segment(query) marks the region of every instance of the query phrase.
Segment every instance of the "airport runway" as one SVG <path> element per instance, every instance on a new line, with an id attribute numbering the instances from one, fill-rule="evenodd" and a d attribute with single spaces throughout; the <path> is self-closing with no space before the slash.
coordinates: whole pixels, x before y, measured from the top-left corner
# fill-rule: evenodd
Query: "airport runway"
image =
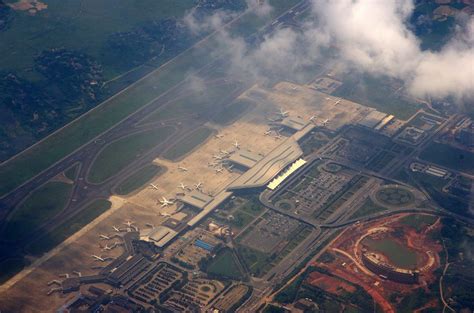
<path id="1" fill-rule="evenodd" d="M 204 124 L 212 117 L 194 116 L 171 120 L 155 125 L 138 126 L 140 121 L 159 108 L 182 96 L 182 89 L 186 86 L 187 80 L 185 79 L 97 137 L 62 159 L 8 194 L 0 200 L 0 230 L 5 224 L 5 220 L 10 212 L 34 190 L 46 183 L 56 176 L 77 163 L 81 164 L 79 172 L 68 204 L 61 213 L 24 238 L 11 243 L 0 239 L 0 249 L 9 253 L 4 253 L 0 258 L 0 262 L 17 255 L 22 255 L 24 247 L 31 242 L 31 238 L 38 238 L 79 212 L 90 201 L 100 198 L 108 198 L 112 193 L 112 189 L 122 179 L 137 169 L 150 162 L 175 142 Z M 166 125 L 175 127 L 175 133 L 165 142 L 158 146 L 148 153 L 140 157 L 119 173 L 101 184 L 95 185 L 86 181 L 87 174 L 96 156 L 104 146 L 114 141 L 136 132 L 166 126 Z M 293 18 L 309 8 L 310 4 L 309 0 L 303 0 L 257 33 L 249 36 L 247 40 L 258 40 L 278 29 L 281 23 L 292 22 Z M 216 58 L 192 75 L 206 76 L 212 73 L 222 60 Z M 243 83 L 238 91 L 223 99 L 222 104 L 230 101 L 254 83 L 250 81 Z"/>

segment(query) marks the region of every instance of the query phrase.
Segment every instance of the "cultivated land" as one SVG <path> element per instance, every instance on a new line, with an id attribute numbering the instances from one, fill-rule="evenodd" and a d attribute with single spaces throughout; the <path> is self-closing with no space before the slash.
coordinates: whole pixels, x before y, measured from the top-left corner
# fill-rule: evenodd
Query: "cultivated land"
<path id="1" fill-rule="evenodd" d="M 162 143 L 172 135 L 175 130 L 171 127 L 163 127 L 130 135 L 130 136 L 120 139 L 106 146 L 97 156 L 89 171 L 88 180 L 92 183 L 100 183 L 121 171 L 124 168 L 138 156 L 145 154 L 154 147 Z"/>

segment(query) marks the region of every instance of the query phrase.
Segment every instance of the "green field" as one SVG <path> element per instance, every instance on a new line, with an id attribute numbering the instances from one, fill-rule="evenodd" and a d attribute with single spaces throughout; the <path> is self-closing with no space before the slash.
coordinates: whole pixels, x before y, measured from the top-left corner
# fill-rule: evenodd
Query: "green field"
<path id="1" fill-rule="evenodd" d="M 8 217 L 3 233 L 2 238 L 11 240 L 20 239 L 59 213 L 66 205 L 69 199 L 73 185 L 61 182 L 48 182 L 31 193 Z"/>
<path id="2" fill-rule="evenodd" d="M 415 197 L 410 191 L 403 188 L 391 187 L 383 188 L 376 192 L 375 197 L 379 201 L 384 205 L 398 206 L 402 206 L 410 204 L 414 201 Z"/>
<path id="3" fill-rule="evenodd" d="M 172 160 L 176 160 L 182 157 L 204 142 L 207 138 L 213 134 L 214 130 L 206 127 L 201 127 L 193 132 L 193 133 L 182 139 L 178 141 L 168 150 L 163 154 L 163 157 Z"/>
<path id="4" fill-rule="evenodd" d="M 392 82 L 388 79 L 384 78 L 375 78 L 367 76 L 363 77 L 351 77 L 340 87 L 335 91 L 334 95 L 374 108 L 382 112 L 393 115 L 400 119 L 405 120 L 409 119 L 414 114 L 423 106 L 413 101 L 409 101 L 399 96 L 395 95 L 395 90 L 399 87 L 391 87 Z"/>
<path id="5" fill-rule="evenodd" d="M 180 17 L 196 3 L 192 0 L 183 0 L 179 1 L 167 0 L 143 0 L 139 1 L 127 0 L 122 1 L 106 0 L 99 1 L 89 0 L 80 1 L 60 0 L 43 1 L 48 5 L 47 9 L 32 16 L 26 12 L 18 11 L 10 28 L 0 33 L 0 42 L 9 43 L 0 46 L 0 69 L 15 70 L 28 75 L 28 70 L 32 65 L 34 56 L 43 50 L 60 47 L 81 50 L 93 56 L 105 65 L 105 73 L 110 77 L 119 74 L 118 62 L 111 62 L 113 55 L 111 51 L 107 51 L 105 44 L 109 35 L 119 31 L 128 31 L 137 26 L 153 20 L 159 20 L 170 17 Z"/>
<path id="6" fill-rule="evenodd" d="M 256 250 L 243 245 L 239 244 L 237 250 L 243 261 L 250 272 L 256 276 L 262 275 L 269 268 L 270 264 L 268 261 L 269 254 L 264 253 Z"/>
<path id="7" fill-rule="evenodd" d="M 210 274 L 230 279 L 237 280 L 242 280 L 243 276 L 235 259 L 231 250 L 229 249 L 222 249 L 210 263 L 207 267 L 207 272 Z"/>
<path id="8" fill-rule="evenodd" d="M 437 219 L 437 217 L 432 215 L 417 214 L 413 214 L 404 217 L 400 219 L 400 222 L 405 225 L 413 228 L 418 232 L 433 224 Z"/>
<path id="9" fill-rule="evenodd" d="M 137 171 L 123 180 L 114 190 L 117 194 L 122 195 L 126 195 L 136 190 L 141 187 L 147 182 L 151 180 L 154 177 L 161 171 L 161 167 L 153 164 L 150 164 Z"/>
<path id="10" fill-rule="evenodd" d="M 80 211 L 81 212 L 60 226 L 56 228 L 51 232 L 43 236 L 38 240 L 33 242 L 27 247 L 27 251 L 35 255 L 40 255 L 47 252 L 64 241 L 65 240 L 91 222 L 97 217 L 106 211 L 111 207 L 111 203 L 107 200 L 99 199 L 93 202 Z"/>
<path id="11" fill-rule="evenodd" d="M 245 99 L 238 99 L 229 105 L 222 111 L 217 115 L 213 119 L 214 122 L 218 124 L 225 125 L 229 124 L 235 121 L 249 108 L 256 105 L 253 101 Z"/>
<path id="12" fill-rule="evenodd" d="M 250 223 L 255 219 L 255 216 L 248 213 L 240 210 L 237 210 L 232 214 L 234 218 L 230 223 L 231 225 L 240 229 L 244 228 L 246 226 Z"/>
<path id="13" fill-rule="evenodd" d="M 76 164 L 74 165 L 64 172 L 65 177 L 73 181 L 75 180 L 78 173 L 79 167 L 80 165 L 78 164 Z"/>
<path id="14" fill-rule="evenodd" d="M 27 180 L 92 139 L 149 102 L 181 81 L 191 72 L 207 64 L 212 60 L 210 56 L 215 47 L 215 42 L 211 41 L 199 44 L 170 61 L 158 71 L 154 72 L 117 96 L 110 98 L 100 106 L 77 119 L 69 125 L 26 152 L 19 154 L 15 159 L 0 166 L 0 196 L 13 190 Z M 298 2 L 275 0 L 270 2 L 277 8 L 273 14 L 278 14 Z M 251 32 L 256 30 L 254 23 L 250 24 L 245 19 L 232 24 L 232 29 L 240 29 Z M 19 37 L 23 42 L 25 37 Z"/>
<path id="15" fill-rule="evenodd" d="M 474 154 L 448 145 L 434 142 L 429 145 L 420 155 L 421 158 L 427 161 L 431 162 L 456 170 L 468 173 L 469 174 L 474 174 Z"/>
<path id="16" fill-rule="evenodd" d="M 393 240 L 388 238 L 383 239 L 379 239 L 365 238 L 362 243 L 370 247 L 370 249 L 374 250 L 388 257 L 391 262 L 396 266 L 401 268 L 410 269 L 415 269 L 417 265 L 417 259 L 416 252 Z"/>
<path id="17" fill-rule="evenodd" d="M 169 127 L 164 127 L 138 133 L 118 140 L 108 145 L 98 154 L 91 167 L 88 177 L 88 181 L 98 184 L 111 177 L 131 163 L 137 156 L 140 156 L 146 153 L 164 141 L 173 134 L 175 128 Z"/>
<path id="18" fill-rule="evenodd" d="M 387 210 L 387 208 L 380 206 L 376 205 L 369 197 L 362 205 L 361 207 L 356 210 L 350 218 L 353 219 L 366 216 Z"/>
<path id="19" fill-rule="evenodd" d="M 215 84 L 206 86 L 205 92 L 201 91 L 197 92 L 197 91 L 192 92 L 188 95 L 175 101 L 169 105 L 159 109 L 152 113 L 140 122 L 143 124 L 154 123 L 174 118 L 196 114 L 200 112 L 206 112 L 206 111 L 218 109 L 218 104 L 226 104 L 221 102 L 227 98 L 237 87 L 237 83 L 227 83 L 225 84 Z"/>
<path id="20" fill-rule="evenodd" d="M 0 263 L 0 284 L 2 284 L 12 277 L 17 273 L 21 271 L 24 267 L 28 265 L 27 261 L 23 259 L 10 259 Z"/>

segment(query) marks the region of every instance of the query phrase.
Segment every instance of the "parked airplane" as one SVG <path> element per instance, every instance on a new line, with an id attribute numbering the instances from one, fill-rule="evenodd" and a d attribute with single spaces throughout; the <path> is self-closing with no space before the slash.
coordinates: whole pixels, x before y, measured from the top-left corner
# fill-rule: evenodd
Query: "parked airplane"
<path id="1" fill-rule="evenodd" d="M 158 190 L 158 187 L 156 185 L 152 184 L 148 185 L 150 186 L 150 188 L 157 190 Z"/>
<path id="2" fill-rule="evenodd" d="M 281 107 L 278 113 L 282 118 L 286 117 L 290 114 L 289 113 L 288 111 L 284 111 Z"/>
<path id="3" fill-rule="evenodd" d="M 221 166 L 220 168 L 216 168 L 215 171 L 216 174 L 221 173 L 222 173 L 223 169 Z"/>
<path id="4" fill-rule="evenodd" d="M 217 139 L 223 138 L 225 136 L 222 134 L 216 134 L 214 137 Z"/>
<path id="5" fill-rule="evenodd" d="M 202 182 L 199 182 L 193 186 L 198 190 L 202 189 L 203 185 L 203 183 Z"/>
<path id="6" fill-rule="evenodd" d="M 160 212 L 159 215 L 162 216 L 166 217 L 170 217 L 172 214 L 164 212 Z"/>
<path id="7" fill-rule="evenodd" d="M 187 186 L 181 182 L 179 186 L 177 187 L 180 188 L 183 190 L 186 190 Z"/>
<path id="8" fill-rule="evenodd" d="M 271 134 L 272 132 L 272 130 L 270 129 L 266 131 L 265 131 L 264 135 L 266 136 Z"/>
<path id="9" fill-rule="evenodd" d="M 334 103 L 336 105 L 340 103 L 340 102 L 343 100 L 339 99 Z"/>
<path id="10" fill-rule="evenodd" d="M 178 166 L 178 170 L 186 172 L 188 171 L 188 169 L 182 166 Z"/>
<path id="11" fill-rule="evenodd" d="M 326 119 L 324 120 L 320 123 L 324 126 L 325 126 L 329 123 L 329 119 Z"/>
<path id="12" fill-rule="evenodd" d="M 316 118 L 316 115 L 312 115 L 314 116 L 311 116 L 309 120 L 312 122 L 315 122 Z"/>
<path id="13" fill-rule="evenodd" d="M 160 207 L 165 207 L 169 205 L 171 205 L 175 202 L 165 199 L 167 198 L 163 197 L 161 198 L 163 199 L 158 201 L 163 205 Z"/>
<path id="14" fill-rule="evenodd" d="M 78 271 L 73 271 L 73 273 L 79 277 L 82 277 L 82 273 Z"/>
<path id="15" fill-rule="evenodd" d="M 106 261 L 106 260 L 100 256 L 94 255 L 91 256 L 97 261 L 104 262 Z"/>
<path id="16" fill-rule="evenodd" d="M 114 225 L 113 227 L 112 225 L 113 228 L 116 232 L 120 232 L 120 229 Z"/>
<path id="17" fill-rule="evenodd" d="M 132 226 L 133 222 L 129 220 L 130 221 L 125 222 L 124 225 L 127 225 L 128 228 L 132 227 L 133 225 Z"/>
<path id="18" fill-rule="evenodd" d="M 110 240 L 111 238 L 108 236 L 101 234 L 99 235 L 100 239 L 106 240 Z"/>
<path id="19" fill-rule="evenodd" d="M 240 145 L 237 140 L 235 140 L 233 145 L 235 148 L 240 149 Z"/>
<path id="20" fill-rule="evenodd" d="M 101 249 L 104 251 L 112 250 L 115 246 L 108 246 L 107 244 Z"/>

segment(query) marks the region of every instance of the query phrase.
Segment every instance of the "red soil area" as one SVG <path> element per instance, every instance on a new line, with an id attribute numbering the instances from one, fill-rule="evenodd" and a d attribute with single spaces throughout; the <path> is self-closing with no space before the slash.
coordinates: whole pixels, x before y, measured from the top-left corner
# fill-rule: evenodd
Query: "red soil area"
<path id="1" fill-rule="evenodd" d="M 331 282 L 325 279 L 321 278 L 321 274 L 310 277 L 312 284 L 329 291 L 326 286 L 328 283 L 337 285 L 328 288 L 332 290 L 339 290 L 341 283 L 348 284 L 342 281 L 337 282 L 337 277 L 359 286 L 372 296 L 377 303 L 382 307 L 384 312 L 395 312 L 392 303 L 388 300 L 393 293 L 408 294 L 421 287 L 425 288 L 436 279 L 433 271 L 440 267 L 440 262 L 438 254 L 443 249 L 441 243 L 433 240 L 429 237 L 430 232 L 436 231 L 439 227 L 441 223 L 436 223 L 417 233 L 414 229 L 402 224 L 398 222 L 398 219 L 408 214 L 402 214 L 377 221 L 357 225 L 349 229 L 329 247 L 327 251 L 337 258 L 330 264 L 318 263 L 314 264 L 326 269 L 332 274 L 336 276 Z M 362 236 L 366 235 L 368 231 L 375 228 L 386 230 L 381 236 L 390 236 L 395 230 L 404 237 L 394 238 L 419 254 L 419 263 L 420 279 L 418 284 L 403 284 L 383 279 L 373 273 L 364 273 L 361 269 L 356 266 L 355 262 L 365 268 L 361 261 L 361 245 L 356 246 L 356 244 Z M 334 248 L 347 253 L 350 257 L 334 252 Z M 430 307 L 431 303 L 427 304 Z"/>
<path id="2" fill-rule="evenodd" d="M 356 291 L 355 287 L 339 279 L 317 272 L 312 272 L 307 279 L 308 284 L 315 286 L 333 294 L 340 295 L 344 289 L 347 292 L 352 293 Z"/>

